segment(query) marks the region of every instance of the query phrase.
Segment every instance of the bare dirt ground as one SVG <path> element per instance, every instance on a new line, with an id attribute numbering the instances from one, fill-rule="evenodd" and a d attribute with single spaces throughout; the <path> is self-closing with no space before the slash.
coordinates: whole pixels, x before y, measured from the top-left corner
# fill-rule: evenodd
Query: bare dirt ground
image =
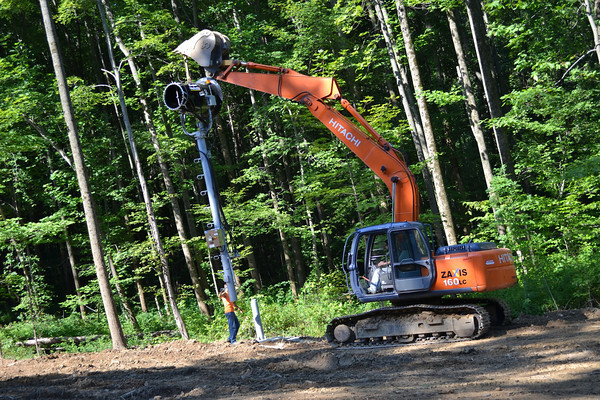
<path id="1" fill-rule="evenodd" d="M 308 339 L 297 342 L 285 341 L 254 343 L 247 341 L 235 346 L 224 343 L 201 343 L 194 341 L 175 341 L 145 348 L 87 354 L 56 354 L 30 360 L 0 360 L 0 399 L 277 399 L 403 399 L 600 399 L 600 308 L 554 312 L 541 316 L 522 316 L 505 328 L 492 330 L 484 339 L 450 343 L 416 344 L 399 347 L 351 350 L 333 349 L 325 340 Z"/>

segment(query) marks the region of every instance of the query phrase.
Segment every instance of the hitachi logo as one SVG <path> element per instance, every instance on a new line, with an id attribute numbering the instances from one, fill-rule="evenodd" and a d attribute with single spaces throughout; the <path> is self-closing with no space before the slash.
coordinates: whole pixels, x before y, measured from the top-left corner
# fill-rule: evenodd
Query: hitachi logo
<path id="1" fill-rule="evenodd" d="M 498 259 L 500 263 L 512 263 L 513 261 L 513 257 L 511 253 L 505 253 L 498 256 Z"/>
<path id="2" fill-rule="evenodd" d="M 347 130 L 343 125 L 338 122 L 333 118 L 332 117 L 329 123 L 333 130 L 336 130 L 343 136 L 351 143 L 355 145 L 357 147 L 360 145 L 361 141 L 356 138 L 353 134 L 353 133 Z"/>

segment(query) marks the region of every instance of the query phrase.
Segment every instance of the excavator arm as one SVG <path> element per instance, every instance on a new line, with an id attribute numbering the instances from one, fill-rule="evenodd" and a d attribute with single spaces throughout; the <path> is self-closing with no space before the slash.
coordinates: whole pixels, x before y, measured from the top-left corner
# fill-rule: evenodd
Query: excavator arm
<path id="1" fill-rule="evenodd" d="M 305 105 L 313 115 L 366 164 L 386 185 L 390 191 L 393 203 L 393 217 L 395 222 L 410 221 L 417 221 L 419 214 L 419 203 L 418 188 L 414 177 L 399 152 L 377 133 L 341 94 L 338 84 L 334 78 L 306 76 L 291 69 L 236 60 L 226 60 L 213 76 L 217 80 L 282 97 Z M 337 100 L 365 130 L 365 132 L 331 106 L 324 102 L 328 99 Z M 250 72 L 240 71 L 242 67 Z"/>

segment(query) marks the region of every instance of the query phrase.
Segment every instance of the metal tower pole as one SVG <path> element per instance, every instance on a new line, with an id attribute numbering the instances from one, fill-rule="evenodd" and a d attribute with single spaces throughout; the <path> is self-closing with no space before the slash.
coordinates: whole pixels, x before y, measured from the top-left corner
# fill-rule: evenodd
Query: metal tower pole
<path id="1" fill-rule="evenodd" d="M 197 122 L 198 130 L 190 134 L 196 141 L 200 157 L 206 188 L 206 193 L 208 197 L 213 223 L 212 229 L 206 232 L 207 236 L 207 242 L 214 244 L 214 248 L 219 248 L 220 253 L 219 257 L 222 265 L 224 274 L 223 278 L 228 288 L 229 299 L 233 302 L 237 300 L 237 295 L 235 289 L 235 279 L 231 260 L 228 251 L 225 233 L 221 219 L 219 194 L 214 183 L 215 179 L 213 175 L 213 170 L 211 166 L 211 160 L 206 141 L 210 127 L 206 128 L 202 122 Z"/>

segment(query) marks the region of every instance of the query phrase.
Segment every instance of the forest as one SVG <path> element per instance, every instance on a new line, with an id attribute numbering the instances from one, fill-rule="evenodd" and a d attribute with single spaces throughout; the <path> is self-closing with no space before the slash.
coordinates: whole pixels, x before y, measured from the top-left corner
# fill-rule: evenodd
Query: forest
<path id="1" fill-rule="evenodd" d="M 164 107 L 163 92 L 167 84 L 187 79 L 183 57 L 173 49 L 204 28 L 220 32 L 231 39 L 231 58 L 289 68 L 310 76 L 335 77 L 344 95 L 377 131 L 403 154 L 420 187 L 420 220 L 433 226 L 437 246 L 487 240 L 513 251 L 519 283 L 495 295 L 507 300 L 515 314 L 594 306 L 600 302 L 600 67 L 600 0 L 328 0 L 0 0 L 0 329 L 0 342 L 58 334 L 51 328 L 66 319 L 77 326 L 74 336 L 99 330 L 110 333 L 113 348 L 126 347 L 125 332 L 153 331 L 170 325 L 183 337 L 219 337 L 223 319 L 216 291 L 223 285 L 221 265 L 204 237 L 212 222 L 195 142 L 183 133 L 178 113 Z M 359 305 L 349 296 L 341 266 L 346 237 L 357 228 L 391 221 L 392 200 L 384 183 L 307 111 L 305 105 L 222 83 L 223 103 L 208 139 L 242 303 L 256 297 L 273 308 L 272 326 L 295 326 L 314 317 L 318 332 L 330 318 Z M 189 63 L 194 80 L 205 76 L 201 66 Z"/>

